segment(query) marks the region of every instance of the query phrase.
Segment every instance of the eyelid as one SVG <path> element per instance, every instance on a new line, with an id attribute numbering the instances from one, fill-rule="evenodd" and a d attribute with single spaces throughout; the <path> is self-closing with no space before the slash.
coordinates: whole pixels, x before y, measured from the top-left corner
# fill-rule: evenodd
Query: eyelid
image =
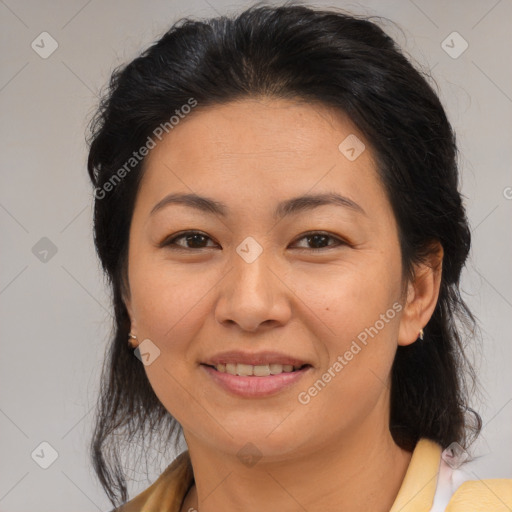
<path id="1" fill-rule="evenodd" d="M 325 236 L 337 242 L 335 245 L 327 245 L 326 247 L 316 248 L 301 247 L 297 248 L 299 250 L 319 252 L 324 251 L 338 247 L 350 245 L 348 241 L 339 236 L 323 230 L 311 230 L 300 235 L 291 243 L 295 243 L 310 236 L 319 235 Z M 170 247 L 174 250 L 193 251 L 201 251 L 210 248 L 212 247 L 188 248 L 175 244 L 175 241 L 188 235 L 201 235 L 210 240 L 216 243 L 209 235 L 201 231 L 195 230 L 188 230 L 176 233 L 167 237 L 161 242 L 158 245 L 159 248 Z"/>
<path id="2" fill-rule="evenodd" d="M 292 242 L 294 243 L 308 237 L 308 236 L 321 235 L 325 236 L 334 240 L 338 243 L 334 245 L 329 245 L 325 247 L 319 248 L 312 248 L 302 247 L 298 250 L 315 251 L 324 251 L 345 245 L 350 245 L 347 241 L 339 236 L 326 231 L 320 230 L 312 230 L 314 231 L 309 231 L 302 234 Z"/>
<path id="3" fill-rule="evenodd" d="M 187 230 L 175 233 L 163 239 L 163 241 L 158 244 L 158 248 L 162 248 L 170 246 L 173 248 L 171 249 L 190 251 L 197 251 L 207 249 L 207 247 L 196 249 L 180 246 L 174 243 L 177 239 L 183 238 L 188 235 L 201 235 L 213 241 L 212 237 L 205 233 L 201 231 L 197 230 Z"/>

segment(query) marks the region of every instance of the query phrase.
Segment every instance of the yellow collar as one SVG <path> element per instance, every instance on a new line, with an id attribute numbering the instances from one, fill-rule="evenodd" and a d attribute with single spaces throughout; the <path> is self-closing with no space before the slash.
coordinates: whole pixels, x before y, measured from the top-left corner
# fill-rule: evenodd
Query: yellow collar
<path id="1" fill-rule="evenodd" d="M 428 512 L 432 506 L 437 484 L 437 480 L 442 450 L 440 445 L 430 440 L 424 438 L 419 440 L 413 452 L 412 457 L 405 476 L 397 496 L 391 508 L 390 512 Z"/>

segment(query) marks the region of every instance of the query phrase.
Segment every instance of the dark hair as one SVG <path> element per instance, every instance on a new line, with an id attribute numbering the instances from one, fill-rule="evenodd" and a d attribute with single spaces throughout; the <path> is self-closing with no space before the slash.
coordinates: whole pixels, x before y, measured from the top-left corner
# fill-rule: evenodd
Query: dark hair
<path id="1" fill-rule="evenodd" d="M 143 160 L 127 170 L 126 161 L 155 134 L 155 130 L 192 99 L 198 103 L 195 110 L 244 98 L 263 96 L 316 102 L 348 116 L 370 143 L 397 222 L 405 277 L 411 277 L 414 263 L 424 261 L 432 249 L 432 241 L 440 241 L 444 251 L 440 295 L 433 315 L 425 330 L 424 341 L 398 348 L 392 370 L 390 430 L 397 445 L 411 451 L 422 436 L 446 446 L 455 441 L 465 446 L 481 429 L 481 417 L 469 407 L 470 389 L 468 378 L 475 384 L 475 373 L 464 353 L 464 345 L 476 321 L 460 296 L 459 279 L 470 248 L 470 232 L 459 189 L 455 137 L 443 108 L 426 75 L 415 68 L 386 33 L 373 22 L 362 17 L 298 5 L 268 6 L 256 4 L 238 15 L 199 21 L 186 18 L 179 20 L 164 36 L 129 64 L 114 71 L 109 86 L 91 126 L 88 172 L 95 188 L 94 235 L 96 248 L 111 289 L 115 315 L 114 330 L 103 372 L 91 452 L 95 470 L 112 503 L 127 499 L 126 477 L 119 459 L 120 439 L 130 442 L 137 435 L 147 442 L 155 432 L 165 445 L 174 436 L 177 447 L 182 429 L 157 398 L 140 363 L 127 344 L 130 322 L 122 297 L 127 288 L 127 257 L 130 222 L 143 168 Z"/>

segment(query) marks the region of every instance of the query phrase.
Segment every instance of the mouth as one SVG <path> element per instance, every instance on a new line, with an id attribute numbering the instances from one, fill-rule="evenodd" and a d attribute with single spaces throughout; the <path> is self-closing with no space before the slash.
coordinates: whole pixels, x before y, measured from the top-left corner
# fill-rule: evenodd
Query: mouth
<path id="1" fill-rule="evenodd" d="M 308 364 L 297 365 L 281 364 L 249 365 L 250 364 L 234 363 L 218 364 L 212 365 L 203 363 L 203 365 L 213 369 L 220 373 L 224 373 L 235 376 L 254 377 L 267 377 L 271 375 L 279 375 L 285 373 L 293 373 L 312 366 Z"/>
<path id="2" fill-rule="evenodd" d="M 292 365 L 285 365 L 276 363 L 252 365 L 237 363 L 227 363 L 207 364 L 203 363 L 199 366 L 204 370 L 205 374 L 215 386 L 231 395 L 247 399 L 266 398 L 274 396 L 293 388 L 313 370 L 312 364 Z"/>

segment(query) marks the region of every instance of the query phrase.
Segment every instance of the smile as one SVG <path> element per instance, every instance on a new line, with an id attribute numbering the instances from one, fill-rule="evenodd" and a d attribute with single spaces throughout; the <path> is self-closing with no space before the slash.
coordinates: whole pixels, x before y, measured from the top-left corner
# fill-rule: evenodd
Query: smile
<path id="1" fill-rule="evenodd" d="M 233 363 L 212 365 L 201 364 L 200 366 L 206 373 L 212 381 L 224 391 L 237 396 L 249 398 L 266 397 L 277 394 L 285 390 L 298 383 L 301 378 L 312 369 L 312 365 L 306 364 L 301 366 L 283 365 L 279 364 L 259 365 L 254 366 L 252 365 Z"/>
<path id="2" fill-rule="evenodd" d="M 258 365 L 253 365 L 238 363 L 230 363 L 224 364 L 212 365 L 218 372 L 241 376 L 252 376 L 263 377 L 271 375 L 277 375 L 283 373 L 288 373 L 296 371 L 308 365 L 299 365 L 295 366 L 291 365 L 276 364 Z"/>

